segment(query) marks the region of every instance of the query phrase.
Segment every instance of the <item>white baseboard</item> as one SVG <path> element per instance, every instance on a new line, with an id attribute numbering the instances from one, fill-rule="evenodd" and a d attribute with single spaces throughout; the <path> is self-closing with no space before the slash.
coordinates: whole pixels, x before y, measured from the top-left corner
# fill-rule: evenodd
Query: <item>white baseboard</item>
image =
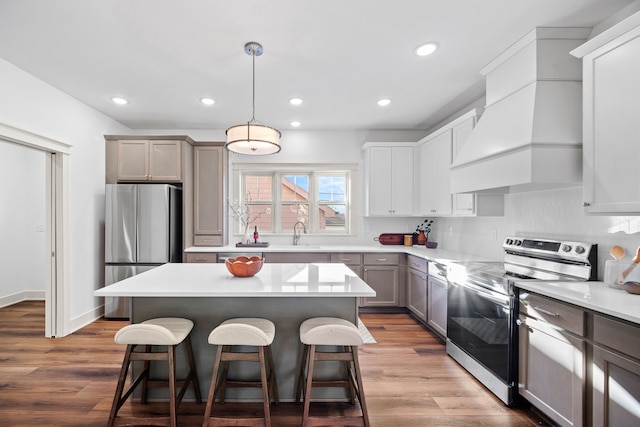
<path id="1" fill-rule="evenodd" d="M 40 291 L 24 291 L 13 294 L 0 297 L 0 308 L 9 306 L 23 301 L 30 300 L 45 300 L 45 291 L 44 290 Z"/>
<path id="2" fill-rule="evenodd" d="M 68 333 L 70 334 L 84 327 L 98 319 L 104 315 L 104 305 L 101 305 L 85 313 L 70 320 Z"/>

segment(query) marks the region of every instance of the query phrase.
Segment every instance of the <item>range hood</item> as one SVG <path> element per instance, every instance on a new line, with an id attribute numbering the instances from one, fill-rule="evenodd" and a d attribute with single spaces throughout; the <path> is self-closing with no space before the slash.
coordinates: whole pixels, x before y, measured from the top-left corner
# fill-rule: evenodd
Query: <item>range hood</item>
<path id="1" fill-rule="evenodd" d="M 544 27 L 535 29 L 519 40 L 480 72 L 486 77 L 486 107 L 483 115 L 453 161 L 451 168 L 451 193 L 491 192 L 496 193 L 518 192 L 579 185 L 582 179 L 582 63 L 569 54 L 572 49 L 584 43 L 590 33 L 591 28 L 558 28 Z"/>

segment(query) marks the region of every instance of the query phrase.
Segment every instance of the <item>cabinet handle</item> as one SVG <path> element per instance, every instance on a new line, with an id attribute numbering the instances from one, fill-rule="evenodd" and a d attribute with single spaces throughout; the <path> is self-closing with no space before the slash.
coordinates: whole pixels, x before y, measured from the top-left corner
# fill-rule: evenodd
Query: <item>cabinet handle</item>
<path id="1" fill-rule="evenodd" d="M 341 261 L 345 261 L 347 262 L 352 260 L 348 258 L 343 258 L 339 260 Z"/>
<path id="2" fill-rule="evenodd" d="M 195 261 L 200 262 L 208 261 L 207 260 L 207 258 L 195 258 Z"/>
<path id="3" fill-rule="evenodd" d="M 561 316 L 557 313 L 552 312 L 540 307 L 541 306 L 535 306 L 534 309 L 539 312 L 553 317 L 559 317 Z"/>
<path id="4" fill-rule="evenodd" d="M 583 207 L 587 207 L 591 205 L 591 203 L 589 202 L 583 202 Z"/>
<path id="5" fill-rule="evenodd" d="M 376 261 L 381 262 L 387 261 L 387 259 L 385 258 L 376 258 Z"/>

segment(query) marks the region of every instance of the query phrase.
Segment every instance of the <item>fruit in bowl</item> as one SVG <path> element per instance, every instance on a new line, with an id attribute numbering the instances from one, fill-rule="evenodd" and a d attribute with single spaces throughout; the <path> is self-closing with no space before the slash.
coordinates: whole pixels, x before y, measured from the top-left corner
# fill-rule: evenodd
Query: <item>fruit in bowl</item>
<path id="1" fill-rule="evenodd" d="M 252 277 L 261 270 L 265 259 L 258 256 L 247 257 L 245 256 L 237 256 L 239 257 L 225 259 L 225 265 L 230 273 L 237 277 Z"/>

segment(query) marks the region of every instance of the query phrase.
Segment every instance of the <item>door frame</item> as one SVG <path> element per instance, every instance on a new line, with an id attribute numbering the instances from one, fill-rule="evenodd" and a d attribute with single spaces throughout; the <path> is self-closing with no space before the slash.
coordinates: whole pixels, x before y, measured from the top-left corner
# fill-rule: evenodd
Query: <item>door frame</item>
<path id="1" fill-rule="evenodd" d="M 70 334 L 69 261 L 69 229 L 68 225 L 69 203 L 69 183 L 68 168 L 71 145 L 0 123 L 0 139 L 13 143 L 37 149 L 45 152 L 47 158 L 45 176 L 46 209 L 45 232 L 48 252 L 46 265 L 48 270 L 46 275 L 45 300 L 45 337 L 61 337 Z"/>

